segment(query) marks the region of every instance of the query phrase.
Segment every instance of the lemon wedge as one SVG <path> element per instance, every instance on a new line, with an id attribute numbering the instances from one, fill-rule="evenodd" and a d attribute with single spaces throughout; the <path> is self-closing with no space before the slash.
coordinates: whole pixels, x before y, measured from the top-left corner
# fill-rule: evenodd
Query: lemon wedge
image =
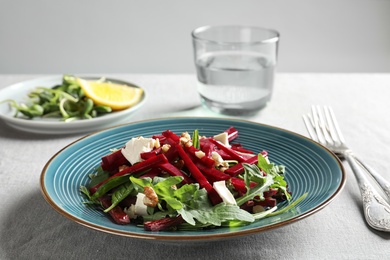
<path id="1" fill-rule="evenodd" d="M 93 100 L 95 104 L 100 105 L 108 106 L 112 108 L 112 110 L 122 110 L 130 107 L 136 104 L 141 100 L 143 92 L 142 88 L 109 82 L 99 81 L 85 80 L 77 77 L 77 81 L 87 97 Z"/>

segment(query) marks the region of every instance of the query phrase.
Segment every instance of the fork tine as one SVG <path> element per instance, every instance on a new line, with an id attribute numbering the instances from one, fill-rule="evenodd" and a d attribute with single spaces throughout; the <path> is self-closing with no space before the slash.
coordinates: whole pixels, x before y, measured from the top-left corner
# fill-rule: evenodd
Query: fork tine
<path id="1" fill-rule="evenodd" d="M 338 141 L 343 144 L 345 141 L 344 137 L 340 129 L 335 115 L 332 108 L 330 107 L 327 108 L 327 109 L 329 112 L 329 116 L 331 124 L 333 124 L 334 129 L 331 131 L 334 131 L 336 133 L 338 137 Z"/>
<path id="2" fill-rule="evenodd" d="M 319 126 L 322 130 L 324 137 L 326 141 L 327 142 L 331 145 L 334 143 L 332 138 L 329 132 L 329 128 L 326 121 L 324 113 L 325 113 L 325 106 L 322 110 L 318 105 L 317 107 L 317 111 L 319 118 Z"/>
<path id="3" fill-rule="evenodd" d="M 329 107 L 325 106 L 324 107 L 325 115 L 328 127 L 330 134 L 331 137 L 336 144 L 339 144 L 340 142 L 339 138 L 335 129 L 335 127 L 331 117 Z"/>
<path id="4" fill-rule="evenodd" d="M 324 145 L 326 144 L 326 141 L 321 129 L 319 125 L 319 119 L 318 112 L 316 106 L 312 106 L 312 114 L 313 124 L 316 134 L 317 134 L 317 138 L 320 143 Z"/>
<path id="5" fill-rule="evenodd" d="M 317 136 L 313 127 L 313 123 L 311 117 L 310 119 L 310 114 L 306 115 L 303 115 L 303 119 L 307 130 L 311 139 L 315 140 L 313 141 L 318 141 L 318 140 Z"/>

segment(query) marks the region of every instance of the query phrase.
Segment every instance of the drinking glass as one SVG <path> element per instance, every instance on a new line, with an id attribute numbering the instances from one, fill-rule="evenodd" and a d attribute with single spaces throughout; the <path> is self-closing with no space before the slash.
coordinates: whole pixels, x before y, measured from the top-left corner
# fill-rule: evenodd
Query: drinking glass
<path id="1" fill-rule="evenodd" d="M 273 88 L 275 69 L 277 58 L 279 37 L 279 33 L 275 30 L 252 26 L 234 25 L 223 25 L 219 26 L 206 26 L 200 27 L 192 31 L 192 39 L 194 51 L 194 57 L 198 82 L 198 90 L 203 105 L 214 111 L 223 114 L 237 116 L 254 114 L 266 106 L 271 99 Z"/>

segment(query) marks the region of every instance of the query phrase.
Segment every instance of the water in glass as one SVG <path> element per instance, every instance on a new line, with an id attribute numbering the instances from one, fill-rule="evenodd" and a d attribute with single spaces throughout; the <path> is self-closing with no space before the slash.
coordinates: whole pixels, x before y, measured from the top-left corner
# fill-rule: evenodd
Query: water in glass
<path id="1" fill-rule="evenodd" d="M 247 115 L 255 112 L 264 107 L 271 97 L 273 83 L 275 63 L 260 53 L 240 50 L 242 51 L 227 51 L 209 52 L 199 57 L 196 61 L 196 66 L 198 78 L 198 90 L 202 100 L 207 106 L 220 113 L 232 115 Z"/>

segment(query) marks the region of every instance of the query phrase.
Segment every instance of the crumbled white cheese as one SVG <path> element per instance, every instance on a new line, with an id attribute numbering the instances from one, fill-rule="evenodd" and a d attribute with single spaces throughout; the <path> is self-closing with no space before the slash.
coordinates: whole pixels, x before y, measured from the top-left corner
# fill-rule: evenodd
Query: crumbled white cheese
<path id="1" fill-rule="evenodd" d="M 152 138 L 145 138 L 141 136 L 141 137 L 132 138 L 132 139 L 127 142 L 125 146 L 121 151 L 124 156 L 132 165 L 138 162 L 142 161 L 140 154 L 144 152 L 148 152 L 152 150 L 155 146 L 160 144 L 154 139 Z"/>
<path id="2" fill-rule="evenodd" d="M 230 147 L 229 141 L 228 138 L 228 134 L 225 132 L 223 132 L 219 134 L 214 136 L 214 139 L 220 142 L 225 145 L 225 146 Z"/>
<path id="3" fill-rule="evenodd" d="M 228 162 L 224 161 L 220 154 L 214 151 L 211 154 L 212 158 L 214 161 L 215 162 L 214 165 L 222 171 L 223 171 L 230 167 L 229 166 Z"/>
<path id="4" fill-rule="evenodd" d="M 137 196 L 135 207 L 135 214 L 138 216 L 144 216 L 148 215 L 147 210 L 147 206 L 143 203 L 145 196 L 143 193 L 138 193 Z"/>
<path id="5" fill-rule="evenodd" d="M 124 211 L 129 217 L 130 218 L 135 219 L 139 216 L 144 216 L 148 215 L 147 211 L 147 207 L 143 202 L 146 197 L 143 193 L 138 193 L 137 195 L 136 202 L 135 204 L 131 204 L 130 207 L 124 209 Z"/>
<path id="6" fill-rule="evenodd" d="M 220 154 L 214 151 L 212 151 L 211 156 L 214 161 L 215 161 L 215 165 L 218 165 L 224 162 L 223 158 L 220 155 Z"/>
<path id="7" fill-rule="evenodd" d="M 135 205 L 133 204 L 131 205 L 130 206 L 130 207 L 124 209 L 124 212 L 130 217 L 128 218 L 136 219 L 137 217 L 137 215 L 135 213 Z"/>
<path id="8" fill-rule="evenodd" d="M 235 199 L 233 195 L 226 186 L 225 182 L 223 179 L 222 181 L 218 181 L 213 183 L 213 187 L 215 190 L 226 204 L 232 205 L 236 205 L 237 204 Z"/>

